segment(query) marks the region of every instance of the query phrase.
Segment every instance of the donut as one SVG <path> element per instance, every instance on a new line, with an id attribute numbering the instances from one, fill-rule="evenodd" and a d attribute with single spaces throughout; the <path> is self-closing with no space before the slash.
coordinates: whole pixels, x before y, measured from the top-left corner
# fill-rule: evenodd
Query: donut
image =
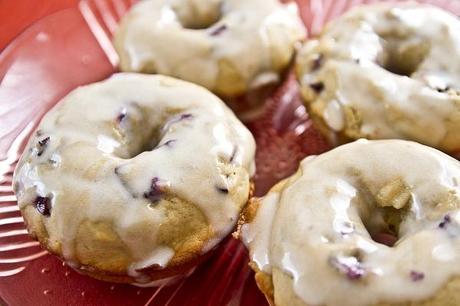
<path id="1" fill-rule="evenodd" d="M 319 38 L 309 41 L 302 47 L 297 60 L 296 70 L 303 98 L 317 126 L 334 143 L 339 144 L 360 138 L 377 139 L 402 139 L 416 141 L 449 153 L 460 150 L 460 63 L 457 59 L 460 55 L 460 20 L 455 16 L 438 8 L 413 2 L 405 3 L 382 3 L 358 7 L 326 26 Z"/>
<path id="2" fill-rule="evenodd" d="M 280 79 L 280 74 L 290 63 L 296 45 L 306 34 L 294 3 L 285 6 L 275 0 L 147 0 L 138 3 L 123 18 L 119 27 L 114 34 L 114 45 L 120 59 L 120 67 L 122 71 L 150 73 L 158 73 L 175 77 L 201 85 L 223 97 L 235 97 L 276 82 Z"/>
<path id="3" fill-rule="evenodd" d="M 47 250 L 60 257 L 79 272 L 107 281 L 125 283 L 154 284 L 187 272 L 231 231 L 236 223 L 241 209 L 248 199 L 254 167 L 255 142 L 251 134 L 220 99 L 202 87 L 165 76 L 119 73 L 101 82 L 81 87 L 71 92 L 44 116 L 22 155 L 14 175 L 14 189 L 29 232 Z"/>
<path id="4" fill-rule="evenodd" d="M 252 199 L 241 220 L 239 235 L 249 249 L 251 266 L 256 272 L 256 281 L 272 304 L 278 306 L 361 306 L 368 305 L 391 306 L 435 306 L 460 305 L 460 162 L 436 149 L 414 142 L 403 140 L 358 140 L 317 156 L 308 157 L 302 161 L 298 171 L 291 177 L 277 184 L 261 199 Z"/>

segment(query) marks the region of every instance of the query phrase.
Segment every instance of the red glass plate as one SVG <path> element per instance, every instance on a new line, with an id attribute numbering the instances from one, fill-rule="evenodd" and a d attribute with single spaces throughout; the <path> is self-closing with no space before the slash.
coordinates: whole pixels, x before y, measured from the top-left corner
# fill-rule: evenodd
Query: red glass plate
<path id="1" fill-rule="evenodd" d="M 132 0 L 82 0 L 76 7 L 52 14 L 32 25 L 11 43 L 0 55 L 0 303 L 13 306 L 38 305 L 208 305 L 268 305 L 256 287 L 252 273 L 247 265 L 248 259 L 245 249 L 239 242 L 230 237 L 217 248 L 206 262 L 202 263 L 190 276 L 174 285 L 155 288 L 141 288 L 98 281 L 78 274 L 54 257 L 48 254 L 28 237 L 11 188 L 12 174 L 18 158 L 29 135 L 44 113 L 62 97 L 76 86 L 104 79 L 116 70 L 117 60 L 110 38 L 120 18 L 132 4 Z M 305 109 L 300 103 L 297 84 L 290 73 L 285 80 L 267 100 L 262 115 L 246 123 L 255 136 L 258 146 L 257 157 L 256 194 L 261 195 L 277 181 L 293 172 L 302 158 L 308 155 L 320 153 L 328 149 L 328 145 L 312 126 Z M 375 1 L 350 0 L 297 0 L 304 23 L 312 35 L 318 33 L 326 21 L 339 15 L 352 6 Z M 460 15 L 460 1 L 454 0 L 427 1 Z"/>

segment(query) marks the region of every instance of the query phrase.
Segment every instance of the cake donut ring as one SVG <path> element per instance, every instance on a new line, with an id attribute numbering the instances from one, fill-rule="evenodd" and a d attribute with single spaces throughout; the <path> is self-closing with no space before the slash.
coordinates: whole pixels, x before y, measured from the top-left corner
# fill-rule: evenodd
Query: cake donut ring
<path id="1" fill-rule="evenodd" d="M 460 162 L 442 152 L 418 143 L 402 140 L 359 140 L 315 157 L 308 157 L 303 160 L 297 173 L 276 185 L 264 198 L 251 200 L 242 218 L 239 234 L 250 250 L 251 267 L 256 271 L 256 282 L 274 306 L 353 306 L 376 305 L 383 306 L 460 305 L 460 182 Z"/>
<path id="2" fill-rule="evenodd" d="M 255 142 L 251 134 L 220 99 L 202 87 L 165 76 L 119 73 L 104 81 L 81 87 L 73 91 L 45 115 L 28 144 L 14 173 L 14 187 L 18 202 L 30 234 L 40 242 L 42 246 L 60 257 L 79 272 L 107 281 L 143 284 L 168 278 L 187 271 L 232 230 L 249 195 L 254 167 Z"/>
<path id="3" fill-rule="evenodd" d="M 326 27 L 318 39 L 312 40 L 305 44 L 299 53 L 296 68 L 303 98 L 312 116 L 322 131 L 336 144 L 359 138 L 380 139 L 396 138 L 417 141 L 449 153 L 460 150 L 460 63 L 457 59 L 460 55 L 460 20 L 454 15 L 433 6 L 409 2 L 395 4 L 383 3 L 359 7 L 352 10 Z"/>
<path id="4" fill-rule="evenodd" d="M 201 85 L 221 96 L 233 97 L 278 81 L 281 73 L 289 64 L 294 53 L 295 45 L 305 37 L 305 31 L 294 3 L 286 5 L 274 0 L 146 0 L 136 4 L 123 19 L 114 36 L 114 46 L 120 58 L 120 70 L 148 73 L 158 73 L 175 77 Z"/>

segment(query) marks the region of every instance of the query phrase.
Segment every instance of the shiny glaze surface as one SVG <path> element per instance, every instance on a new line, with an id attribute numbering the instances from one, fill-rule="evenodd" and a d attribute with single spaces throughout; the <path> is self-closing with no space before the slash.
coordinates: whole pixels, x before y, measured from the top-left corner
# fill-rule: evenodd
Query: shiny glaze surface
<path id="1" fill-rule="evenodd" d="M 450 153 L 460 149 L 460 61 L 455 60 L 460 54 L 460 21 L 455 15 L 432 6 L 410 2 L 395 4 L 380 3 L 356 8 L 326 26 L 319 38 L 309 41 L 300 52 L 298 63 L 298 74 L 305 100 L 312 114 L 318 118 L 333 139 L 336 133 L 351 139 L 363 138 L 378 139 L 387 139 L 396 138 L 417 141 Z"/>
<path id="2" fill-rule="evenodd" d="M 129 285 L 118 285 L 95 280 L 77 273 L 35 244 L 28 237 L 11 188 L 12 174 L 17 160 L 40 117 L 62 97 L 77 86 L 101 80 L 113 73 L 116 55 L 111 48 L 110 41 L 111 34 L 120 18 L 134 1 L 128 0 L 113 0 L 91 1 L 83 0 L 78 7 L 49 16 L 33 25 L 4 50 L 0 57 L 0 74 L 3 78 L 0 88 L 0 228 L 1 232 L 0 241 L 0 295 L 5 304 L 13 306 L 36 305 L 62 305 L 62 301 L 76 305 L 85 304 L 118 306 L 131 305 L 186 305 L 203 306 L 226 305 L 268 305 L 255 284 L 253 274 L 247 265 L 248 257 L 244 247 L 237 241 L 231 238 L 224 241 L 216 251 L 188 277 L 171 286 L 161 286 L 154 288 L 140 288 Z M 329 148 L 313 128 L 304 108 L 299 102 L 298 89 L 295 81 L 289 79 L 267 100 L 264 115 L 249 123 L 258 145 L 257 155 L 256 194 L 261 196 L 276 182 L 297 169 L 299 160 L 307 155 L 320 153 Z M 298 0 L 299 11 L 309 32 L 314 35 L 320 32 L 324 23 L 342 14 L 351 7 L 367 1 L 355 0 Z M 460 15 L 460 3 L 455 0 L 443 1 L 429 1 L 456 13 Z M 16 10 L 8 10 L 9 15 Z"/>
<path id="3" fill-rule="evenodd" d="M 280 74 L 288 65 L 294 53 L 294 45 L 305 37 L 305 32 L 298 14 L 295 4 L 282 4 L 277 0 L 163 0 L 147 0 L 135 5 L 122 21 L 114 37 L 114 45 L 120 57 L 120 66 L 122 71 L 138 71 L 150 73 L 158 73 L 172 76 L 199 84 L 222 96 L 236 96 L 271 83 L 280 82 Z"/>
<path id="4" fill-rule="evenodd" d="M 60 249 L 66 262 L 78 264 L 75 253 L 77 235 L 86 220 L 96 224 L 103 222 L 114 227 L 114 232 L 121 240 L 131 258 L 127 273 L 136 278 L 140 269 L 155 265 L 166 268 L 175 251 L 157 242 L 157 233 L 163 223 L 168 223 L 167 210 L 162 209 L 163 201 L 172 201 L 176 198 L 196 206 L 206 218 L 213 236 L 201 252 L 209 251 L 232 230 L 241 208 L 249 196 L 249 181 L 254 172 L 255 143 L 253 137 L 221 100 L 200 86 L 163 76 L 119 73 L 104 81 L 79 88 L 73 91 L 45 115 L 28 145 L 16 169 L 14 181 L 16 194 L 21 209 L 34 204 L 43 221 L 53 250 Z"/>
<path id="5" fill-rule="evenodd" d="M 359 140 L 314 157 L 307 157 L 301 164 L 298 172 L 262 199 L 255 218 L 251 223 L 243 225 L 242 232 L 244 240 L 249 247 L 251 260 L 263 271 L 270 274 L 277 268 L 291 277 L 295 294 L 307 305 L 349 306 L 372 305 L 384 302 L 392 303 L 423 300 L 434 294 L 453 277 L 460 275 L 460 162 L 434 149 L 412 142 L 397 140 L 368 141 Z M 393 231 L 397 241 L 393 246 L 385 244 L 378 238 Z M 275 282 L 275 302 L 277 283 Z"/>

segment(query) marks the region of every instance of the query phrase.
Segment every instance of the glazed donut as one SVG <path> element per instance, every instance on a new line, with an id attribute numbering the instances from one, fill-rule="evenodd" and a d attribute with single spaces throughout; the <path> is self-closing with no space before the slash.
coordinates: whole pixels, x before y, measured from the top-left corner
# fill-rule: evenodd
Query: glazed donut
<path id="1" fill-rule="evenodd" d="M 394 138 L 418 141 L 449 153 L 460 149 L 460 63 L 457 59 L 460 55 L 460 20 L 455 16 L 436 7 L 409 2 L 396 4 L 381 3 L 354 9 L 326 27 L 319 38 L 306 43 L 299 53 L 297 64 L 297 73 L 303 97 L 309 110 L 320 129 L 336 144 L 359 138 L 380 139 Z"/>
<path id="2" fill-rule="evenodd" d="M 78 271 L 103 280 L 128 283 L 145 283 L 185 272 L 228 234 L 236 224 L 241 208 L 246 204 L 250 191 L 250 178 L 254 171 L 254 157 L 255 145 L 253 137 L 221 100 L 200 86 L 163 76 L 119 73 L 102 82 L 80 87 L 72 92 L 46 114 L 27 146 L 15 171 L 14 186 L 20 208 L 30 233 L 49 251 L 59 256 Z"/>
<path id="3" fill-rule="evenodd" d="M 169 75 L 199 84 L 222 96 L 233 97 L 278 81 L 280 73 L 286 68 L 292 57 L 296 43 L 305 36 L 305 30 L 298 16 L 295 4 L 283 5 L 276 0 L 147 0 L 139 3 L 125 16 L 114 36 L 114 44 L 120 58 L 120 70 Z"/>
<path id="4" fill-rule="evenodd" d="M 253 199 L 243 216 L 239 233 L 250 252 L 251 265 L 256 272 L 256 282 L 275 306 L 342 306 L 387 305 L 411 306 L 460 305 L 460 191 L 460 162 L 437 150 L 414 142 L 399 140 L 358 140 L 318 156 L 304 158 L 297 173 L 275 186 L 263 199 Z"/>

